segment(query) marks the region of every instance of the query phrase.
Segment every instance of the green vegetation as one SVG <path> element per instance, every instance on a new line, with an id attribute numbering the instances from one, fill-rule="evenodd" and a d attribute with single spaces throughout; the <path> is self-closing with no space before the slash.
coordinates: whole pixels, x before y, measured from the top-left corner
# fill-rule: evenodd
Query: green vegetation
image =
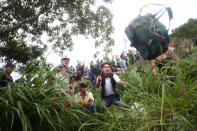
<path id="1" fill-rule="evenodd" d="M 189 39 L 193 41 L 197 40 L 197 19 L 192 19 L 192 18 L 190 19 L 185 23 L 174 30 L 172 30 L 172 34 L 170 35 L 172 39 L 179 40 L 183 40 L 185 38 Z"/>
<path id="2" fill-rule="evenodd" d="M 191 50 L 193 47 L 193 43 L 197 41 L 197 19 L 192 19 L 192 18 L 187 21 L 187 22 L 173 30 L 172 31 L 171 36 L 170 34 L 171 39 L 175 44 L 176 42 L 176 47 L 175 51 L 176 53 L 179 57 L 180 58 L 184 58 L 182 59 L 188 58 L 191 54 Z"/>
<path id="3" fill-rule="evenodd" d="M 172 61 L 165 66 L 166 70 L 159 72 L 156 76 L 152 75 L 152 70 L 146 61 L 130 66 L 126 72 L 120 76 L 127 84 L 127 88 L 119 87 L 122 100 L 131 108 L 125 109 L 113 106 L 107 109 L 103 112 L 99 109 L 102 105 L 100 98 L 100 92 L 96 91 L 91 88 L 89 90 L 93 92 L 97 109 L 97 114 L 91 114 L 86 111 L 81 111 L 74 108 L 78 106 L 74 101 L 73 95 L 61 93 L 63 92 L 69 92 L 64 83 L 55 77 L 57 70 L 51 65 L 46 65 L 42 57 L 33 64 L 31 62 L 37 57 L 42 56 L 47 47 L 52 46 L 55 51 L 71 50 L 73 45 L 72 40 L 72 35 L 83 35 L 96 39 L 95 45 L 98 46 L 102 43 L 106 45 L 105 51 L 106 61 L 109 52 L 111 52 L 111 47 L 114 43 L 111 35 L 114 29 L 111 24 L 112 20 L 112 15 L 108 9 L 104 6 L 95 7 L 96 0 L 82 0 L 78 1 L 70 0 L 30 0 L 23 2 L 16 0 L 2 0 L 0 3 L 1 7 L 0 14 L 1 18 L 0 25 L 0 58 L 3 62 L 8 61 L 15 61 L 26 66 L 25 68 L 21 68 L 22 76 L 17 82 L 11 83 L 6 87 L 0 89 L 0 131 L 20 130 L 47 130 L 51 131 L 58 130 L 95 130 L 111 131 L 118 130 L 126 130 L 130 131 L 137 130 L 151 131 L 166 130 L 172 131 L 176 130 L 191 131 L 197 130 L 197 74 L 197 50 L 192 51 L 181 59 L 179 65 L 170 66 Z M 171 36 L 172 40 L 181 40 L 185 37 L 193 41 L 197 39 L 196 34 L 196 19 L 190 19 L 187 23 L 174 30 Z M 49 36 L 48 40 L 50 44 L 42 43 L 40 39 L 43 33 Z M 29 40 L 39 45 L 28 45 Z M 110 2 L 113 0 L 102 0 L 105 2 Z M 171 75 L 166 71 L 172 70 Z M 178 56 L 184 52 L 178 52 Z M 52 24 L 57 21 L 57 25 Z"/>
<path id="4" fill-rule="evenodd" d="M 12 84 L 7 87 L 0 90 L 0 104 L 1 116 L 0 121 L 1 123 L 0 130 L 81 130 L 160 130 L 197 130 L 197 104 L 196 100 L 197 92 L 197 83 L 196 79 L 197 69 L 197 56 L 191 56 L 191 59 L 181 60 L 179 66 L 166 66 L 167 69 L 171 68 L 176 73 L 171 76 L 167 75 L 166 71 L 161 72 L 154 76 L 152 75 L 152 71 L 146 62 L 139 63 L 133 66 L 129 66 L 128 71 L 120 76 L 127 84 L 127 88 L 119 87 L 120 92 L 123 100 L 128 106 L 133 108 L 123 109 L 118 107 L 112 106 L 103 113 L 97 113 L 93 115 L 88 112 L 75 109 L 76 104 L 74 103 L 72 95 L 62 95 L 62 90 L 66 90 L 63 84 L 59 87 L 56 86 L 56 83 L 61 81 L 54 77 L 56 71 L 51 67 L 44 64 L 39 65 L 28 74 L 28 79 L 24 80 L 27 74 L 23 74 L 23 78 Z M 102 104 L 100 98 L 100 92 L 90 89 L 94 95 L 98 112 Z M 70 106 L 67 105 L 69 101 Z"/>
<path id="5" fill-rule="evenodd" d="M 4 63 L 11 61 L 14 61 L 20 64 L 26 64 L 30 62 L 37 57 L 42 56 L 45 51 L 50 47 L 55 52 L 62 54 L 66 50 L 72 50 L 73 46 L 73 36 L 82 35 L 86 36 L 87 38 L 91 38 L 95 39 L 95 45 L 96 47 L 102 44 L 106 45 L 106 51 L 109 53 L 111 50 L 111 46 L 114 45 L 114 41 L 111 36 L 114 30 L 112 23 L 112 18 L 113 16 L 109 10 L 105 5 L 112 2 L 112 0 L 105 0 L 101 1 L 95 0 L 28 0 L 24 1 L 18 0 L 1 0 L 0 3 L 0 60 Z M 47 42 L 43 43 L 40 38 L 44 35 Z M 84 42 L 79 44 L 85 44 Z"/>

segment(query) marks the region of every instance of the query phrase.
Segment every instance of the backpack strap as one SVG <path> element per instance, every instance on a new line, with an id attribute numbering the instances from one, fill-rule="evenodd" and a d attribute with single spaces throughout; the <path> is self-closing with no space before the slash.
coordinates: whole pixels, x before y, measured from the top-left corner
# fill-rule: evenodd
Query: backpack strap
<path id="1" fill-rule="evenodd" d="M 148 50 L 149 54 L 147 55 L 152 56 L 152 52 L 150 46 L 146 44 L 146 46 Z"/>
<path id="2" fill-rule="evenodd" d="M 129 28 L 133 35 L 131 45 L 132 46 L 136 47 L 136 44 L 138 40 L 136 33 L 136 32 L 133 26 L 129 25 Z"/>
<path id="3" fill-rule="evenodd" d="M 165 13 L 165 11 L 167 11 L 169 17 L 169 25 L 167 31 L 169 31 L 170 25 L 171 24 L 171 21 L 173 19 L 173 14 L 172 11 L 170 7 L 165 7 L 160 10 L 152 16 L 156 17 L 161 12 L 163 13 L 156 20 L 155 22 L 158 21 L 158 19 Z M 162 12 L 163 11 L 163 12 Z"/>
<path id="4" fill-rule="evenodd" d="M 170 27 L 171 21 L 173 19 L 173 15 L 172 11 L 170 7 L 166 7 L 167 12 L 168 12 L 169 19 L 170 23 L 169 21 L 168 32 Z"/>

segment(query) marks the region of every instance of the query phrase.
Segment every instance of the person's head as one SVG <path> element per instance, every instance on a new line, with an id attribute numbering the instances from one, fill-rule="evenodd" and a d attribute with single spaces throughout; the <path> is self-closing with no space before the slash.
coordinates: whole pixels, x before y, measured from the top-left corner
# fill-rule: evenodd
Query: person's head
<path id="1" fill-rule="evenodd" d="M 91 61 L 90 64 L 93 64 L 95 62 Z"/>
<path id="2" fill-rule="evenodd" d="M 96 60 L 97 65 L 101 64 L 100 63 L 99 59 Z"/>
<path id="3" fill-rule="evenodd" d="M 79 86 L 79 90 L 81 94 L 82 93 L 85 94 L 87 90 L 86 91 L 86 87 L 87 85 L 83 83 L 82 82 Z"/>
<path id="4" fill-rule="evenodd" d="M 15 67 L 16 66 L 11 63 L 7 63 L 5 66 L 5 69 L 8 74 L 11 74 L 13 71 Z"/>
<path id="5" fill-rule="evenodd" d="M 89 69 L 86 65 L 84 68 L 84 72 L 88 72 L 89 70 Z"/>
<path id="6" fill-rule="evenodd" d="M 132 54 L 132 50 L 128 50 L 128 53 L 126 54 L 131 55 Z"/>
<path id="7" fill-rule="evenodd" d="M 63 57 L 61 60 L 61 64 L 64 66 L 69 64 L 70 60 L 68 57 Z"/>
<path id="8" fill-rule="evenodd" d="M 101 67 L 102 69 L 102 73 L 103 71 L 104 75 L 109 75 L 111 72 L 110 64 L 108 63 L 103 63 Z"/>

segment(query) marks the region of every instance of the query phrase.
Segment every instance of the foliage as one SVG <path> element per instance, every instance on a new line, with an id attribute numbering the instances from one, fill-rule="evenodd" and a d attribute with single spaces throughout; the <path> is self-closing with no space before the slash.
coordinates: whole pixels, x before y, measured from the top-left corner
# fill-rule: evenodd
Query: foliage
<path id="1" fill-rule="evenodd" d="M 183 59 L 187 58 L 191 55 L 191 51 L 193 47 L 193 43 L 197 40 L 197 25 L 196 27 L 197 23 L 197 19 L 192 19 L 192 18 L 190 19 L 185 23 L 174 30 L 172 30 L 172 32 L 170 36 L 172 40 L 176 45 L 176 46 L 175 50 L 174 50 L 179 57 L 179 58 L 183 58 Z"/>
<path id="2" fill-rule="evenodd" d="M 30 50 L 33 50 L 31 46 L 27 44 L 31 41 L 35 43 L 41 47 L 46 49 L 46 47 L 52 46 L 54 50 L 62 52 L 66 49 L 70 49 L 71 51 L 73 45 L 72 38 L 73 35 L 84 35 L 96 39 L 96 47 L 102 43 L 109 45 L 113 45 L 114 41 L 112 40 L 111 35 L 114 30 L 111 23 L 112 21 L 112 15 L 108 9 L 103 5 L 96 2 L 96 0 L 43 0 L 30 0 L 26 1 L 16 0 L 4 0 L 0 2 L 0 41 L 1 45 L 5 45 L 0 47 L 0 50 L 7 49 L 7 50 L 1 53 L 0 56 L 9 59 L 11 58 L 17 61 L 22 62 L 26 62 L 28 59 L 21 56 L 31 57 Z M 47 35 L 48 41 L 47 43 L 42 43 L 41 38 L 43 34 Z M 11 52 L 18 51 L 12 55 L 8 55 L 8 50 Z M 104 2 L 113 2 L 110 0 L 104 0 Z M 34 59 L 37 55 L 37 54 L 32 56 Z M 9 48 L 14 47 L 16 48 Z"/>
<path id="3" fill-rule="evenodd" d="M 100 97 L 100 89 L 98 91 L 88 88 L 94 94 L 95 102 L 97 109 L 97 113 L 93 115 L 86 111 L 77 110 L 75 107 L 80 106 L 75 103 L 72 95 L 61 95 L 61 91 L 68 91 L 65 84 L 55 77 L 56 72 L 51 66 L 47 66 L 44 64 L 38 65 L 37 68 L 33 67 L 33 71 L 27 74 L 27 70 L 21 79 L 16 83 L 11 84 L 7 87 L 0 89 L 0 96 L 1 116 L 0 121 L 1 123 L 0 130 L 147 130 L 197 130 L 197 110 L 196 112 L 197 105 L 196 101 L 197 89 L 196 73 L 197 59 L 195 52 L 189 59 L 182 59 L 179 65 L 171 66 L 171 63 L 167 63 L 165 67 L 166 69 L 154 76 L 152 73 L 153 68 L 150 68 L 147 61 L 140 61 L 131 66 L 129 65 L 128 69 L 124 74 L 120 75 L 121 79 L 125 80 L 127 85 L 126 89 L 120 86 L 117 87 L 119 90 L 124 103 L 126 103 L 129 108 L 121 108 L 113 106 L 106 109 L 102 112 L 102 105 Z M 64 106 L 63 102 L 69 102 L 71 106 L 67 107 Z M 169 74 L 168 69 L 172 69 L 173 73 Z M 24 83 L 23 78 L 28 75 L 28 79 L 26 79 Z M 56 82 L 61 82 L 60 86 L 57 86 Z"/>
<path id="4" fill-rule="evenodd" d="M 19 43 L 15 40 L 11 41 L 8 40 L 7 43 L 4 44 L 0 46 L 0 51 L 1 61 L 3 62 L 7 61 L 6 62 L 14 61 L 14 60 L 18 62 L 19 63 L 27 64 L 27 62 L 31 61 L 42 55 L 43 55 L 43 54 L 45 50 L 44 48 L 40 48 L 40 47 L 36 45 L 32 46 L 28 46 L 24 43 Z"/>
<path id="5" fill-rule="evenodd" d="M 180 26 L 174 30 L 173 29 L 171 34 L 172 35 L 170 35 L 172 39 L 179 40 L 183 40 L 185 38 L 189 39 L 193 41 L 197 40 L 197 19 L 192 19 L 192 18 L 188 20 L 187 23 L 184 24 Z"/>

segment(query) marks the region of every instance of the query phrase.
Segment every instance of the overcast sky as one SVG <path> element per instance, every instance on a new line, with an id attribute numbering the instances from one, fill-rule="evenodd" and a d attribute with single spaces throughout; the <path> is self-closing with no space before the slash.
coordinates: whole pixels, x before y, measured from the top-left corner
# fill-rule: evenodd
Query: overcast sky
<path id="1" fill-rule="evenodd" d="M 197 18 L 197 0 L 144 0 L 114 0 L 112 4 L 107 4 L 111 11 L 114 16 L 113 19 L 113 23 L 115 30 L 113 37 L 115 40 L 115 45 L 113 48 L 113 54 L 116 55 L 120 55 L 120 54 L 123 50 L 127 50 L 131 48 L 128 41 L 125 45 L 124 39 L 128 39 L 127 38 L 124 32 L 125 27 L 129 24 L 131 20 L 135 18 L 139 13 L 139 9 L 145 4 L 152 3 L 160 4 L 164 4 L 172 8 L 174 18 L 171 23 L 171 27 L 169 33 L 173 29 L 177 27 L 186 22 L 190 18 Z M 75 39 L 74 40 L 74 48 L 72 52 L 64 52 L 64 56 L 65 55 L 69 56 L 71 60 L 70 64 L 75 66 L 77 64 L 77 60 L 84 61 L 87 65 L 91 60 L 95 61 L 93 57 L 94 53 L 100 49 L 94 49 L 94 40 L 89 39 L 85 39 L 85 37 L 81 36 L 80 36 Z M 51 63 L 55 66 L 60 64 L 61 57 L 56 54 L 52 53 L 50 53 L 47 58 L 47 62 Z M 160 8 L 161 7 L 153 6 L 150 5 L 144 9 L 142 13 L 153 13 L 159 10 Z M 167 13 L 159 20 L 163 23 L 168 27 L 168 18 Z M 102 56 L 101 54 L 100 57 Z"/>

